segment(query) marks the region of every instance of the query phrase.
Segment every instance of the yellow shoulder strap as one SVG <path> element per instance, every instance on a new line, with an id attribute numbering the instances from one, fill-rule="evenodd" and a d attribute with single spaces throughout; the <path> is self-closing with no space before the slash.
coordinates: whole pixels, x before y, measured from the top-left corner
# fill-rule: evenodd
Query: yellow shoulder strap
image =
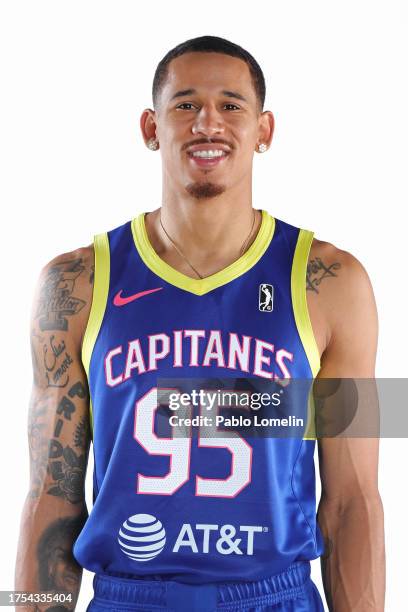
<path id="1" fill-rule="evenodd" d="M 102 233 L 94 236 L 94 279 L 92 301 L 90 312 L 82 343 L 82 362 L 89 382 L 89 371 L 91 358 L 94 346 L 99 333 L 105 311 L 108 296 L 110 275 L 110 260 L 109 241 L 107 233 Z M 93 418 L 92 399 L 90 396 L 90 418 L 92 431 L 93 433 Z"/>
<path id="2" fill-rule="evenodd" d="M 307 266 L 310 250 L 313 239 L 314 233 L 308 230 L 300 229 L 296 246 L 292 265 L 291 286 L 292 300 L 295 322 L 314 378 L 316 377 L 320 369 L 321 364 L 319 351 L 311 323 L 307 303 L 306 290 Z M 311 386 L 308 401 L 308 420 L 306 431 L 305 439 L 315 439 L 315 427 L 314 421 L 315 413 L 312 393 L 313 389 L 312 383 Z"/>

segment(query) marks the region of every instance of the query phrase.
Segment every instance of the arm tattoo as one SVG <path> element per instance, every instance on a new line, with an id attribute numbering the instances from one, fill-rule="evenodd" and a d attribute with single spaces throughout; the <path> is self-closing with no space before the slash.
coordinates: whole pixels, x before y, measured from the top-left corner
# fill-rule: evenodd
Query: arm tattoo
<path id="1" fill-rule="evenodd" d="M 43 358 L 46 378 L 48 387 L 66 387 L 69 381 L 68 368 L 73 364 L 73 360 L 69 353 L 65 349 L 65 342 L 63 341 L 56 345 L 55 340 L 55 336 L 52 334 L 49 340 L 49 345 L 45 344 L 43 346 Z M 58 358 L 62 356 L 61 360 Z"/>
<path id="2" fill-rule="evenodd" d="M 45 479 L 47 472 L 48 444 L 46 437 L 45 430 L 46 426 L 41 420 L 47 412 L 47 403 L 50 398 L 46 395 L 39 401 L 33 400 L 30 407 L 28 427 L 29 452 L 30 456 L 30 476 L 31 484 L 30 497 L 34 498 L 40 496 L 41 484 Z"/>
<path id="3" fill-rule="evenodd" d="M 306 289 L 312 291 L 319 293 L 317 288 L 320 284 L 324 278 L 331 277 L 337 277 L 337 274 L 335 274 L 334 270 L 338 270 L 341 266 L 340 262 L 336 262 L 329 265 L 324 264 L 321 258 L 317 257 L 311 260 L 310 261 L 307 266 L 307 270 Z"/>
<path id="4" fill-rule="evenodd" d="M 83 499 L 83 482 L 85 477 L 86 467 L 86 458 L 84 454 L 79 455 L 68 445 L 64 447 L 55 439 L 53 439 L 50 446 L 50 470 L 52 479 L 56 484 L 50 487 L 47 491 L 48 494 L 63 498 L 74 504 L 81 502 Z"/>
<path id="5" fill-rule="evenodd" d="M 87 391 L 81 382 L 78 382 L 69 389 L 67 396 L 63 396 L 57 408 L 58 419 L 54 431 L 54 436 L 49 445 L 49 469 L 53 484 L 47 491 L 48 494 L 64 498 L 74 504 L 83 501 L 83 484 L 86 471 L 87 455 L 85 447 L 82 447 L 82 454 L 77 454 L 68 444 L 64 447 L 58 439 L 66 421 L 71 421 L 71 416 L 76 410 L 75 403 L 71 400 L 77 397 L 84 400 L 87 396 Z M 74 442 L 78 440 L 74 436 Z"/>
<path id="6" fill-rule="evenodd" d="M 43 398 L 38 406 L 34 404 L 30 412 L 29 434 L 30 454 L 32 471 L 31 476 L 32 489 L 30 493 L 31 497 L 39 497 L 43 483 L 47 483 L 46 492 L 51 495 L 63 498 L 73 504 L 81 503 L 83 499 L 83 485 L 86 473 L 88 428 L 83 417 L 73 434 L 73 445 L 79 450 L 75 451 L 69 444 L 63 444 L 60 440 L 64 425 L 69 425 L 76 410 L 74 401 L 77 397 L 82 400 L 88 398 L 88 391 L 80 381 L 70 387 L 66 395 L 61 398 L 57 407 L 57 416 L 51 440 L 47 439 L 45 432 L 46 425 L 41 422 L 41 418 L 47 411 L 47 397 Z"/>
<path id="7" fill-rule="evenodd" d="M 74 315 L 80 311 L 86 303 L 73 295 L 76 280 L 85 268 L 81 258 L 54 265 L 49 271 L 46 279 L 41 289 L 36 318 L 39 318 L 39 326 L 42 331 L 49 330 L 57 330 L 66 331 L 68 328 L 68 319 L 65 317 Z"/>
<path id="8" fill-rule="evenodd" d="M 82 417 L 76 428 L 74 435 L 74 447 L 85 447 L 86 441 L 90 435 L 89 421 L 86 421 L 84 417 Z"/>
<path id="9" fill-rule="evenodd" d="M 38 339 L 39 342 L 44 342 L 44 338 L 38 334 L 34 328 L 31 333 L 31 352 L 33 371 L 33 381 L 35 386 L 40 386 L 41 382 L 41 376 L 40 361 L 36 349 L 34 339 Z"/>
<path id="10" fill-rule="evenodd" d="M 83 512 L 80 516 L 61 518 L 51 523 L 44 531 L 39 540 L 37 547 L 38 573 L 39 590 L 50 591 L 61 593 L 72 594 L 73 600 L 68 609 L 64 606 L 50 607 L 46 612 L 74 609 L 80 585 L 82 570 L 73 555 L 72 549 L 87 517 L 87 513 Z"/>

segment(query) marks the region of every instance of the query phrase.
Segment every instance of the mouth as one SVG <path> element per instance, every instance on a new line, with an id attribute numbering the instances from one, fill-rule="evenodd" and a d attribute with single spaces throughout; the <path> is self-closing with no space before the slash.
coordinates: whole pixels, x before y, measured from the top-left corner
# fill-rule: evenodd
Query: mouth
<path id="1" fill-rule="evenodd" d="M 215 148 L 213 149 L 199 149 L 192 151 L 188 151 L 187 154 L 193 164 L 201 168 L 210 168 L 218 166 L 224 162 L 228 156 L 229 152 L 222 149 Z"/>

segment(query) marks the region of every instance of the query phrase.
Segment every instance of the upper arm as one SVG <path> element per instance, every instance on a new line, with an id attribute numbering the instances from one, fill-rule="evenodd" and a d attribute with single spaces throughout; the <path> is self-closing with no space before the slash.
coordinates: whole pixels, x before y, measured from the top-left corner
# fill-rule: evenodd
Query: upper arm
<path id="1" fill-rule="evenodd" d="M 81 345 L 89 314 L 92 292 L 93 248 L 87 247 L 56 257 L 44 267 L 39 277 L 32 306 L 31 321 L 31 344 L 33 371 L 33 381 L 28 420 L 28 434 L 30 454 L 30 497 L 35 498 L 42 496 L 51 496 L 73 504 L 84 502 L 84 484 L 90 439 L 89 407 L 87 379 L 81 360 Z"/>
<path id="2" fill-rule="evenodd" d="M 323 379 L 353 379 L 359 393 L 359 401 L 355 418 L 361 416 L 361 409 L 372 411 L 376 417 L 375 364 L 377 347 L 378 327 L 376 304 L 370 280 L 366 271 L 359 261 L 348 253 L 330 246 L 335 252 L 334 258 L 340 263 L 334 283 L 322 285 L 319 296 L 321 311 L 324 315 L 330 332 L 327 346 L 321 358 L 321 367 L 316 384 L 323 386 Z M 377 494 L 378 456 L 378 439 L 365 434 L 365 428 L 361 427 L 361 437 L 348 437 L 341 435 L 334 437 L 323 437 L 319 439 L 320 474 L 322 483 L 322 496 L 329 500 L 339 501 L 345 503 L 355 496 Z M 347 394 L 342 395 L 339 390 L 330 400 L 336 411 L 346 410 L 351 407 L 345 405 L 348 400 Z M 370 392 L 369 406 L 367 407 L 367 397 L 362 397 L 362 393 L 368 395 L 368 388 Z M 370 418 L 369 411 L 363 418 Z"/>
<path id="3" fill-rule="evenodd" d="M 337 253 L 335 258 L 340 264 L 335 283 L 330 286 L 326 285 L 321 287 L 321 300 L 330 333 L 328 343 L 322 356 L 319 378 L 363 378 L 375 376 L 375 364 L 378 334 L 378 325 L 376 305 L 372 287 L 369 277 L 365 269 L 359 261 L 349 253 L 336 249 Z"/>

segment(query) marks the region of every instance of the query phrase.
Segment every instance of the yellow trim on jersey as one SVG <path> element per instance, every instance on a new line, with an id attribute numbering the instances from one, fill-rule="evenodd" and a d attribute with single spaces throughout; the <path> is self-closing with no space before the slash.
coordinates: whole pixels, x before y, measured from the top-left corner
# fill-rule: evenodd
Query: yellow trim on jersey
<path id="1" fill-rule="evenodd" d="M 257 236 L 247 251 L 237 260 L 225 268 L 203 279 L 194 279 L 176 270 L 159 257 L 153 248 L 148 237 L 145 224 L 145 213 L 140 213 L 138 217 L 134 218 L 131 224 L 134 241 L 140 256 L 146 265 L 150 269 L 158 276 L 175 286 L 179 288 L 200 296 L 239 277 L 255 265 L 265 252 L 273 237 L 275 228 L 275 220 L 266 210 L 262 210 L 262 221 Z"/>
<path id="2" fill-rule="evenodd" d="M 308 310 L 306 292 L 306 282 L 307 266 L 310 250 L 314 235 L 311 231 L 300 229 L 293 260 L 292 268 L 291 281 L 292 303 L 296 325 L 312 372 L 313 378 L 317 376 L 321 366 L 319 350 L 317 344 L 314 334 Z M 306 431 L 305 439 L 315 439 L 315 411 L 313 397 L 313 385 L 311 382 L 311 386 L 308 399 L 308 420 Z"/>
<path id="3" fill-rule="evenodd" d="M 110 270 L 110 260 L 109 241 L 107 233 L 102 233 L 94 236 L 94 279 L 92 301 L 89 317 L 83 339 L 82 348 L 82 360 L 89 383 L 89 371 L 91 358 L 94 346 L 99 333 L 106 307 L 109 288 Z M 90 412 L 91 430 L 93 433 L 93 417 L 92 400 L 90 397 Z"/>

